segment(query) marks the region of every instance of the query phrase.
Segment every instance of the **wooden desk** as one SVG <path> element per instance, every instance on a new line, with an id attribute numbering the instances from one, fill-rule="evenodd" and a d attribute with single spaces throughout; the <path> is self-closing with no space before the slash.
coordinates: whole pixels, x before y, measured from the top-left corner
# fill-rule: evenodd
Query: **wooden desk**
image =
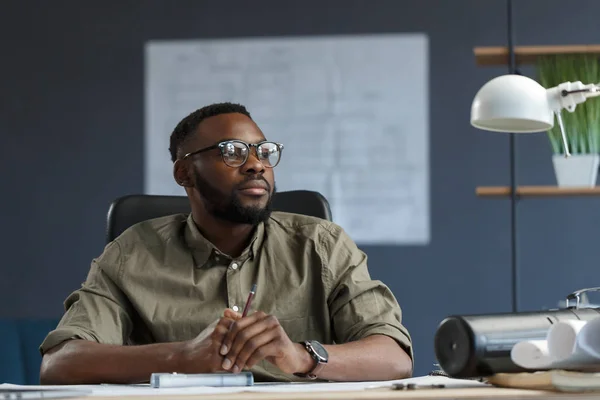
<path id="1" fill-rule="evenodd" d="M 377 389 L 347 392 L 303 392 L 291 393 L 253 392 L 217 395 L 212 394 L 202 395 L 162 396 L 126 396 L 120 397 L 125 399 L 176 400 L 204 400 L 208 399 L 223 400 L 327 400 L 333 399 L 338 400 L 344 399 L 351 400 L 407 399 L 507 399 L 514 400 L 543 399 L 547 398 L 556 399 L 591 399 L 600 400 L 600 392 L 590 393 L 566 393 L 532 390 L 508 389 L 491 387 L 489 388 L 434 389 L 400 390 Z M 115 400 L 115 397 L 84 397 L 79 400 Z"/>

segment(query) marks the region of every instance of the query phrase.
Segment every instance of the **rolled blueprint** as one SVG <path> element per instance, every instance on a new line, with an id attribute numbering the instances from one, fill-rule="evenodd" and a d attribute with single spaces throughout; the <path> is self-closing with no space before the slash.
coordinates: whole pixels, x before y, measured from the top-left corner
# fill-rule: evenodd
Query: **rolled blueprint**
<path id="1" fill-rule="evenodd" d="M 514 363 L 519 366 L 528 369 L 542 370 L 550 368 L 552 364 L 552 358 L 550 357 L 547 340 L 531 340 L 527 341 L 523 341 L 516 344 L 511 351 L 511 358 Z"/>
<path id="2" fill-rule="evenodd" d="M 598 339 L 600 328 L 600 317 L 589 321 L 563 321 L 553 326 L 548 334 L 548 343 L 550 355 L 553 360 L 552 368 L 579 371 L 596 372 L 600 371 L 600 339 Z"/>
<path id="3" fill-rule="evenodd" d="M 552 326 L 548 333 L 547 338 L 549 354 L 554 361 L 561 361 L 569 358 L 575 353 L 577 337 L 579 333 L 588 321 L 576 320 L 565 320 L 557 323 Z"/>
<path id="4" fill-rule="evenodd" d="M 597 318 L 588 322 L 578 337 L 577 348 L 586 353 L 591 357 L 595 358 L 600 364 L 600 318 Z"/>

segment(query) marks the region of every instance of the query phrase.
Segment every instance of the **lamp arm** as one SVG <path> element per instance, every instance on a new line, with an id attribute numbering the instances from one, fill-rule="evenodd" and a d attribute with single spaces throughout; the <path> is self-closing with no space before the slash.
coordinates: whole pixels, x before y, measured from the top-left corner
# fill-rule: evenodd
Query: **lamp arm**
<path id="1" fill-rule="evenodd" d="M 578 104 L 585 102 L 588 98 L 593 97 L 600 96 L 600 86 L 597 84 L 584 84 L 579 81 L 575 82 L 564 82 L 555 87 L 548 89 L 548 98 L 551 109 L 555 112 L 559 112 L 563 109 L 573 112 Z"/>
<path id="2" fill-rule="evenodd" d="M 560 127 L 563 144 L 565 151 L 565 158 L 570 156 L 568 144 L 561 115 L 561 110 L 565 109 L 570 112 L 574 112 L 577 104 L 585 102 L 588 98 L 593 97 L 600 96 L 600 86 L 597 84 L 584 84 L 579 81 L 574 82 L 568 82 L 562 83 L 557 86 L 547 90 L 548 102 L 550 107 L 555 114 Z"/>
<path id="3" fill-rule="evenodd" d="M 586 97 L 586 98 L 593 97 L 600 95 L 600 87 L 596 84 L 587 84 L 589 85 L 585 85 L 583 89 L 571 90 L 572 91 L 563 90 L 560 94 L 564 97 L 573 94 L 579 93 L 583 93 Z"/>

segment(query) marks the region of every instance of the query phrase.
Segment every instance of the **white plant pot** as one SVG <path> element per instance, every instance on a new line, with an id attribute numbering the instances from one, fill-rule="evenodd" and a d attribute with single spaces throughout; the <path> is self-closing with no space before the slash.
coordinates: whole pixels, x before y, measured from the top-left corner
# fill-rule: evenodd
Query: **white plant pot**
<path id="1" fill-rule="evenodd" d="M 556 154 L 553 157 L 553 163 L 558 185 L 560 187 L 595 187 L 596 183 L 600 159 L 600 155 L 596 154 L 582 154 L 572 155 L 567 158 L 564 155 Z"/>

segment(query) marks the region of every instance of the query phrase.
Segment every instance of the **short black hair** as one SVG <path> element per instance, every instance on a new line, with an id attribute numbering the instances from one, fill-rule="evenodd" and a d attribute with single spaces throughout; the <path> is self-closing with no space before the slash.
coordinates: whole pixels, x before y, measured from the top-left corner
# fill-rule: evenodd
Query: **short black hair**
<path id="1" fill-rule="evenodd" d="M 174 129 L 170 137 L 170 145 L 169 149 L 173 163 L 177 160 L 177 154 L 180 148 L 187 139 L 194 133 L 201 122 L 207 118 L 222 114 L 233 113 L 240 113 L 250 118 L 252 118 L 244 105 L 227 102 L 215 103 L 201 108 L 193 112 L 181 120 Z"/>

